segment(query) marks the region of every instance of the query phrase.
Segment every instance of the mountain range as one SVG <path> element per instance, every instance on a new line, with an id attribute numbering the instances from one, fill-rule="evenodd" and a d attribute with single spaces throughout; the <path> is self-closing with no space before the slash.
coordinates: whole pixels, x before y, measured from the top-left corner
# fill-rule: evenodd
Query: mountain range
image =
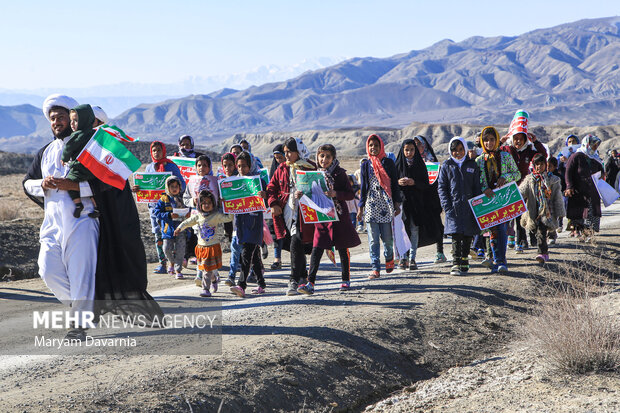
<path id="1" fill-rule="evenodd" d="M 155 138 L 172 141 L 182 134 L 191 134 L 199 143 L 229 137 L 237 133 L 264 133 L 269 131 L 316 130 L 365 127 L 402 128 L 413 122 L 475 124 L 508 124 L 516 109 L 524 108 L 530 112 L 532 124 L 576 126 L 617 124 L 620 95 L 620 16 L 577 21 L 512 37 L 472 37 L 460 42 L 443 40 L 427 48 L 385 58 L 353 58 L 325 68 L 307 72 L 286 81 L 269 83 L 241 90 L 223 89 L 204 95 L 193 95 L 152 104 L 142 104 L 128 110 L 114 119 L 114 123 L 134 135 L 149 139 Z M 0 136 L 7 136 L 1 129 Z"/>

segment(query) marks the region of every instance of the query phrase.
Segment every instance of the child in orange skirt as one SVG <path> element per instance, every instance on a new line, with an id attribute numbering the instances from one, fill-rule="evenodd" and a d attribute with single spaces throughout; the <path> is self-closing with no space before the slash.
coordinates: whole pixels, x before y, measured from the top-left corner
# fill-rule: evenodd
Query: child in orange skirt
<path id="1" fill-rule="evenodd" d="M 216 235 L 218 224 L 221 224 L 232 221 L 232 216 L 218 212 L 216 208 L 216 201 L 214 195 L 207 190 L 203 190 L 199 193 L 197 206 L 199 213 L 192 216 L 181 223 L 175 231 L 175 236 L 186 228 L 193 226 L 198 238 L 198 242 L 195 249 L 195 253 L 197 260 L 197 269 L 201 274 L 203 291 L 200 294 L 201 297 L 210 297 L 211 281 L 215 271 L 222 267 L 222 253 L 218 237 Z"/>

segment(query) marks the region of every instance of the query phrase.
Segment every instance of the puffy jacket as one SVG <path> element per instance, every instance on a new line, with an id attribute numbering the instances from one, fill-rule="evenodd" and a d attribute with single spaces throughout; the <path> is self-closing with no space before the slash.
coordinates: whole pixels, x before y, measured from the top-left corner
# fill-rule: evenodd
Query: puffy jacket
<path id="1" fill-rule="evenodd" d="M 445 234 L 463 234 L 469 236 L 473 236 L 481 232 L 469 205 L 468 200 L 481 194 L 480 170 L 477 164 L 474 160 L 466 159 L 463 163 L 460 168 L 454 160 L 449 159 L 443 163 L 440 169 L 438 180 L 438 189 L 440 201 L 445 214 Z"/>

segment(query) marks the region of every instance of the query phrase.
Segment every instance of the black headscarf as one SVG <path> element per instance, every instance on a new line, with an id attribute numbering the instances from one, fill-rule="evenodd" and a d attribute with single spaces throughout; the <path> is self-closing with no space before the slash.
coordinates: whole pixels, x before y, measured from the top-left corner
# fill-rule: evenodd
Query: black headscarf
<path id="1" fill-rule="evenodd" d="M 415 143 L 413 139 L 405 139 L 402 144 L 396 159 L 396 166 L 399 173 L 399 178 L 406 177 L 414 179 L 418 184 L 418 181 L 423 180 L 420 183 L 422 187 L 428 186 L 428 176 L 425 164 L 420 154 L 415 147 Z M 404 147 L 407 145 L 414 145 L 414 156 L 410 164 L 404 153 Z M 426 176 L 426 185 L 423 184 L 424 180 L 423 176 Z"/>
<path id="2" fill-rule="evenodd" d="M 279 165 L 279 163 L 276 159 L 274 155 L 273 157 L 269 175 L 270 177 L 274 176 L 276 170 Z M 283 144 L 277 144 L 273 149 L 272 153 L 279 153 L 283 154 Z"/>
<path id="3" fill-rule="evenodd" d="M 404 146 L 413 144 L 415 148 L 415 143 L 413 139 L 407 139 L 402 143 L 396 159 L 396 166 L 399 179 L 406 177 L 415 180 L 415 186 L 399 186 L 403 196 L 403 209 L 405 222 L 412 220 L 417 226 L 421 226 L 425 222 L 424 191 L 429 186 L 428 173 L 424 162 L 419 152 L 415 149 L 413 159 L 409 163 L 404 153 Z"/>

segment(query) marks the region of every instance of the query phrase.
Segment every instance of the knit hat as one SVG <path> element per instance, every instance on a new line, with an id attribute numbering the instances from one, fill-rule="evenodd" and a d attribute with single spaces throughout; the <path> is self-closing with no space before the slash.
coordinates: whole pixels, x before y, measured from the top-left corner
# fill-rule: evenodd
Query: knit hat
<path id="1" fill-rule="evenodd" d="M 525 134 L 527 140 L 528 127 L 529 117 L 529 113 L 522 109 L 517 110 L 511 122 L 509 129 L 508 136 L 512 137 L 517 134 L 521 133 Z"/>

